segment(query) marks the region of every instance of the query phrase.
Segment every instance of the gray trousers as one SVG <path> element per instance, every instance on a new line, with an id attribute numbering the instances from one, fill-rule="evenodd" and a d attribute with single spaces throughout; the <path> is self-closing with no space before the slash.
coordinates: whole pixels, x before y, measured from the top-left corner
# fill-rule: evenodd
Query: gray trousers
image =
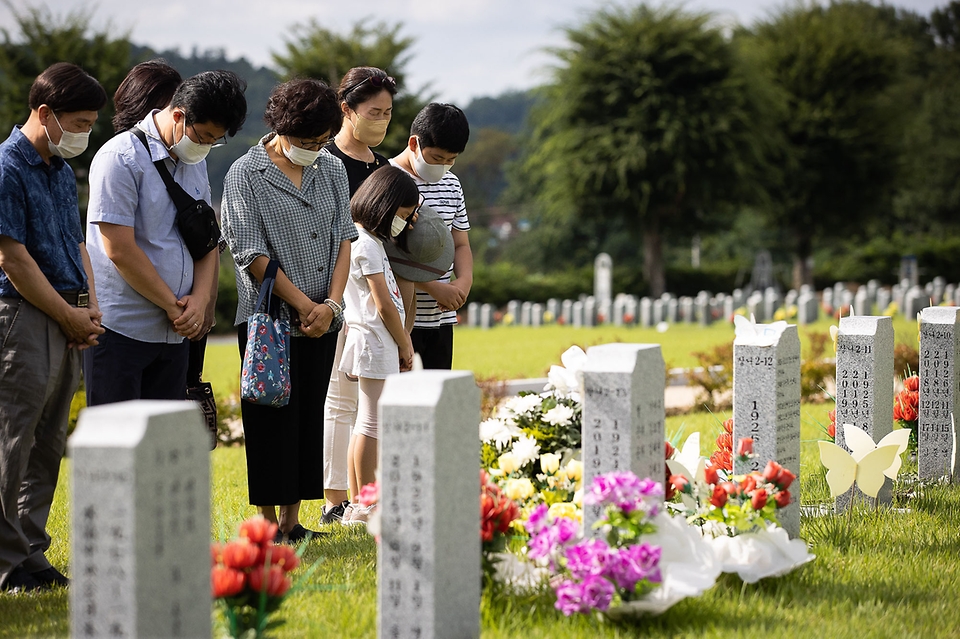
<path id="1" fill-rule="evenodd" d="M 67 347 L 67 339 L 55 321 L 25 300 L 0 297 L 0 440 L 0 584 L 4 583 L 14 568 L 22 565 L 30 574 L 51 567 L 44 554 L 52 542 L 45 529 L 58 479 L 60 463 L 64 452 L 71 400 L 79 384 L 80 372 L 79 351 Z"/>

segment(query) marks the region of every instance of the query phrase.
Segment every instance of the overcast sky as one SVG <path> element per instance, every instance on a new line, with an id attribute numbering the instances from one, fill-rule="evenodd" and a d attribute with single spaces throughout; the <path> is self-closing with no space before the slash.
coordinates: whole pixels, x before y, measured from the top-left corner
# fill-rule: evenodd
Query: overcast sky
<path id="1" fill-rule="evenodd" d="M 291 39 L 291 26 L 314 18 L 328 29 L 344 33 L 359 20 L 385 21 L 389 24 L 403 23 L 401 34 L 416 38 L 408 68 L 408 81 L 416 90 L 428 84 L 439 99 L 465 105 L 474 97 L 494 96 L 511 89 L 523 89 L 545 82 L 551 58 L 543 49 L 564 44 L 563 27 L 575 26 L 599 7 L 612 5 L 611 0 L 313 0 L 92 0 L 11 0 L 18 10 L 40 4 L 61 17 L 72 11 L 94 9 L 94 25 L 100 30 L 109 22 L 116 33 L 129 32 L 132 42 L 159 50 L 178 47 L 186 55 L 193 49 L 225 49 L 229 58 L 244 57 L 256 65 L 271 65 L 271 52 L 281 52 L 285 41 Z M 714 13 L 720 21 L 748 24 L 764 17 L 785 3 L 775 0 L 661 0 L 652 4 L 681 5 Z M 898 0 L 892 4 L 928 15 L 933 8 L 946 5 L 948 0 Z M 9 7 L 0 2 L 0 27 L 16 32 Z"/>

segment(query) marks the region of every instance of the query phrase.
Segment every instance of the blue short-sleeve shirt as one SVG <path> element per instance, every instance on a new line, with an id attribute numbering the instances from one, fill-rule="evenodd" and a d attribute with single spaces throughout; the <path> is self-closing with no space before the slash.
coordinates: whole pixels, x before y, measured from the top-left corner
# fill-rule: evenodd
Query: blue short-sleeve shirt
<path id="1" fill-rule="evenodd" d="M 54 156 L 48 166 L 17 125 L 0 147 L 0 233 L 24 245 L 54 289 L 61 291 L 76 291 L 88 287 L 79 246 L 84 240 L 79 214 L 76 181 L 73 169 L 59 157 Z M 21 297 L 5 274 L 0 269 L 0 297 Z"/>

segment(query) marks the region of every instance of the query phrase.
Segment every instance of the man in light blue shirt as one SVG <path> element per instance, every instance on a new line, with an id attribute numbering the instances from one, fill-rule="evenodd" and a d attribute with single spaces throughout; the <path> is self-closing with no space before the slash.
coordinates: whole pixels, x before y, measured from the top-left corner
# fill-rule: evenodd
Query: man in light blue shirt
<path id="1" fill-rule="evenodd" d="M 183 81 L 166 110 L 154 111 L 136 126 L 146 134 L 146 147 L 131 131 L 118 134 L 99 150 L 90 168 L 90 199 L 88 207 L 88 246 L 96 281 L 105 331 L 99 346 L 84 357 L 84 374 L 89 406 L 133 399 L 185 399 L 189 347 L 185 340 L 205 336 L 213 322 L 210 304 L 219 252 L 213 250 L 194 262 L 176 224 L 177 209 L 153 161 L 162 160 L 175 181 L 193 198 L 210 201 L 210 190 L 204 158 L 211 148 L 224 144 L 226 135 L 234 136 L 246 118 L 245 83 L 232 72 L 212 70 Z"/>

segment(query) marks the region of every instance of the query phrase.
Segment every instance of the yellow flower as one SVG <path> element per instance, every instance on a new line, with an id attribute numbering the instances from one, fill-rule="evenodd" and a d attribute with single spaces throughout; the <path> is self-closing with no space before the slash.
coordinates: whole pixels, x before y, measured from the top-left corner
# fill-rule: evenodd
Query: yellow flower
<path id="1" fill-rule="evenodd" d="M 559 467 L 561 456 L 555 453 L 545 453 L 540 455 L 540 466 L 544 473 L 551 474 L 556 473 Z"/>
<path id="2" fill-rule="evenodd" d="M 518 470 L 519 464 L 515 455 L 512 452 L 508 452 L 501 455 L 498 459 L 498 463 L 501 470 L 506 474 L 510 474 Z"/>
<path id="3" fill-rule="evenodd" d="M 559 502 L 551 505 L 548 512 L 549 516 L 555 518 L 566 518 L 580 521 L 580 511 L 574 503 L 566 502 Z"/>
<path id="4" fill-rule="evenodd" d="M 571 459 L 566 466 L 566 474 L 571 480 L 578 481 L 582 478 L 583 463 L 580 460 Z"/>
<path id="5" fill-rule="evenodd" d="M 573 497 L 571 501 L 575 505 L 582 508 L 582 502 L 583 492 L 581 488 L 575 492 Z"/>
<path id="6" fill-rule="evenodd" d="M 511 479 L 507 481 L 504 487 L 504 491 L 508 498 L 515 500 L 526 500 L 536 492 L 534 486 L 529 478 L 521 478 L 519 479 Z"/>

